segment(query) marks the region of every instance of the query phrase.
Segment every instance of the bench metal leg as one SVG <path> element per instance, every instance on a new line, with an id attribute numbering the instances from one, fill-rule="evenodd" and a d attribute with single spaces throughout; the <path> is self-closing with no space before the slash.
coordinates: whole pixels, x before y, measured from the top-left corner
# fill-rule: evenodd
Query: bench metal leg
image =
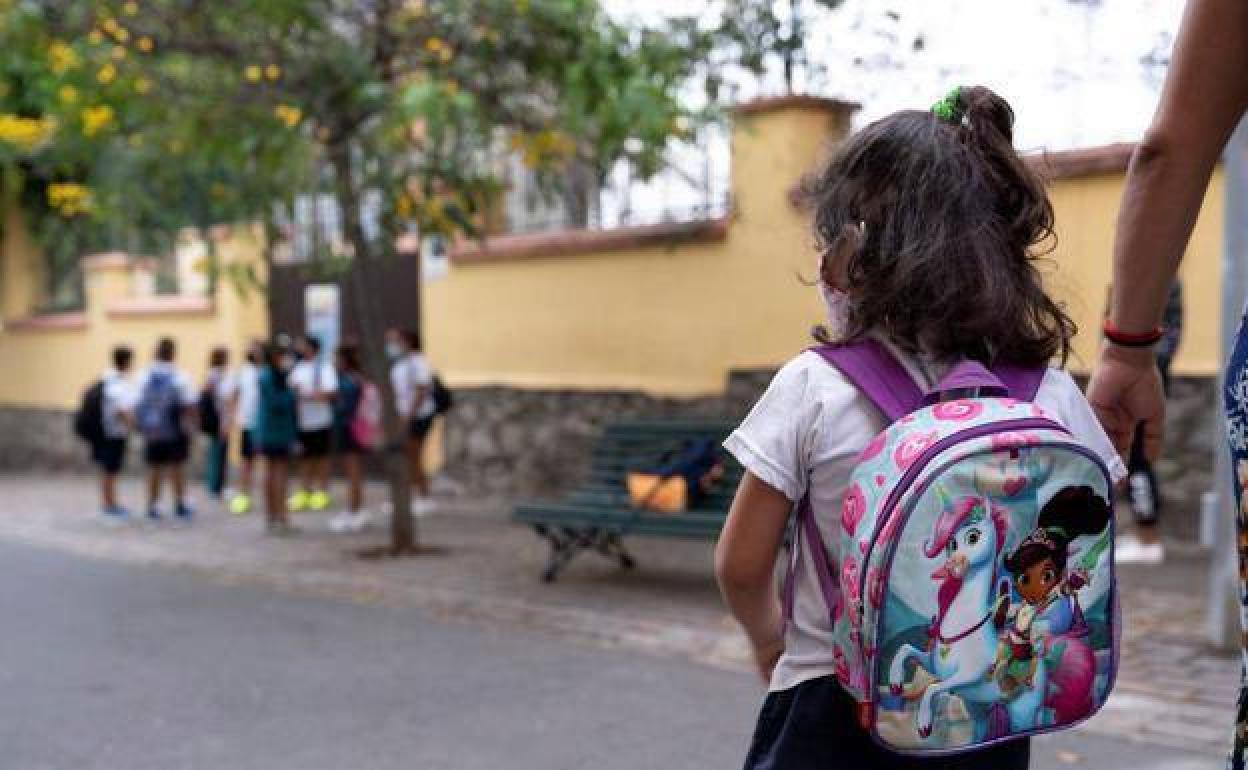
<path id="1" fill-rule="evenodd" d="M 547 540 L 551 548 L 547 564 L 542 573 L 542 580 L 549 583 L 557 579 L 558 575 L 580 551 L 592 549 L 617 562 L 622 568 L 631 569 L 637 564 L 634 559 L 624 546 L 619 536 L 614 533 L 605 533 L 595 528 L 579 529 L 564 527 L 553 527 L 542 524 L 535 524 L 534 529 L 537 534 Z"/>

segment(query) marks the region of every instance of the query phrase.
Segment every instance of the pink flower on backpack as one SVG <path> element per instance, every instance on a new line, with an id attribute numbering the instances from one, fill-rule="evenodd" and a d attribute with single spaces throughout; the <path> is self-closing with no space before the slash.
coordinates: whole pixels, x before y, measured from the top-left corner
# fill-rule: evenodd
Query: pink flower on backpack
<path id="1" fill-rule="evenodd" d="M 841 574 L 842 591 L 851 610 L 856 610 L 861 600 L 859 584 L 859 564 L 850 556 L 844 563 Z M 851 618 L 855 616 L 857 612 L 851 612 Z"/>
<path id="2" fill-rule="evenodd" d="M 939 435 L 937 431 L 933 431 L 926 433 L 918 433 L 910 435 L 903 440 L 894 452 L 894 461 L 900 469 L 905 470 L 930 446 L 935 443 Z"/>
<path id="3" fill-rule="evenodd" d="M 883 572 L 876 566 L 869 569 L 867 579 L 867 594 L 869 603 L 877 609 L 882 607 L 884 590 Z"/>
<path id="4" fill-rule="evenodd" d="M 1030 445 L 1036 443 L 1037 437 L 1033 434 L 1021 431 L 1008 431 L 992 435 L 992 450 L 1001 450 Z"/>
<path id="5" fill-rule="evenodd" d="M 957 399 L 936 404 L 933 410 L 933 414 L 937 419 L 953 421 L 964 421 L 972 419 L 980 415 L 983 411 L 983 405 L 978 402 L 965 399 Z"/>
<path id="6" fill-rule="evenodd" d="M 862 451 L 857 460 L 859 464 L 872 459 L 879 455 L 884 449 L 887 443 L 887 433 L 882 432 L 875 437 L 871 441 Z"/>
<path id="7" fill-rule="evenodd" d="M 854 483 L 847 492 L 843 502 L 841 514 L 841 523 L 846 533 L 852 537 L 865 512 L 866 502 L 862 489 L 858 483 Z"/>
<path id="8" fill-rule="evenodd" d="M 833 650 L 835 673 L 838 680 L 843 684 L 848 686 L 850 682 L 850 672 L 847 659 L 839 644 L 835 645 Z"/>

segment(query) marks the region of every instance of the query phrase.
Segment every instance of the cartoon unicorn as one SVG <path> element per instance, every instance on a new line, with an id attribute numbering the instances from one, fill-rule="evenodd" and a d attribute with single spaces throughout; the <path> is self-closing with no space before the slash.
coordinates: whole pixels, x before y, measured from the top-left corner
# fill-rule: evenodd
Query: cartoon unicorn
<path id="1" fill-rule="evenodd" d="M 943 488 L 937 490 L 943 509 L 935 524 L 931 539 L 923 546 L 928 559 L 944 554 L 945 561 L 931 576 L 940 582 L 937 597 L 938 612 L 928 630 L 929 644 L 925 650 L 903 643 L 890 664 L 889 685 L 894 696 L 902 693 L 909 663 L 915 662 L 935 678 L 920 696 L 915 725 L 921 738 L 931 737 L 937 697 L 957 694 L 968 704 L 999 704 L 1003 699 L 999 686 L 988 675 L 997 660 L 998 631 L 993 622 L 997 568 L 1010 523 L 1007 510 L 987 497 L 969 496 L 951 501 Z M 1017 729 L 1033 726 L 1047 683 L 1047 673 L 1042 666 L 1032 678 L 1034 687 L 1005 703 L 1008 715 L 991 708 L 988 726 L 977 724 L 977 740 L 990 739 Z"/>

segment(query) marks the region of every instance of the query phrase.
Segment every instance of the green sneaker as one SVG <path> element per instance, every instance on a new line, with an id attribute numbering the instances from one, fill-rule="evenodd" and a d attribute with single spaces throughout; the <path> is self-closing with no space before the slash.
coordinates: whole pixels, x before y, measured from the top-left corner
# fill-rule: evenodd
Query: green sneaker
<path id="1" fill-rule="evenodd" d="M 229 509 L 232 514 L 237 515 L 245 515 L 251 511 L 252 501 L 250 496 L 246 494 L 237 494 L 231 500 L 229 504 Z"/>
<path id="2" fill-rule="evenodd" d="M 322 490 L 318 490 L 311 493 L 308 497 L 308 509 L 319 512 L 327 509 L 331 503 L 331 498 L 329 494 Z"/>
<path id="3" fill-rule="evenodd" d="M 303 490 L 298 490 L 288 498 L 288 509 L 292 512 L 300 512 L 308 509 L 310 502 L 310 494 Z"/>

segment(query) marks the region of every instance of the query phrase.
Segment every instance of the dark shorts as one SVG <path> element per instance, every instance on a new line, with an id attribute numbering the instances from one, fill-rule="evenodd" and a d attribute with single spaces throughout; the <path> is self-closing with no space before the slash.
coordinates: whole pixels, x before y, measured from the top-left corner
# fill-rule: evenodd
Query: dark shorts
<path id="1" fill-rule="evenodd" d="M 414 439 L 423 440 L 428 436 L 433 426 L 435 418 L 434 416 L 412 418 L 409 422 L 409 436 Z"/>
<path id="2" fill-rule="evenodd" d="M 149 441 L 145 446 L 144 456 L 147 464 L 154 466 L 177 464 L 185 463 L 189 457 L 189 439 L 185 436 L 178 439 L 166 441 Z"/>
<path id="3" fill-rule="evenodd" d="M 788 690 L 769 693 L 764 702 L 745 764 L 746 770 L 867 770 L 1026 770 L 1029 764 L 1029 740 L 1020 739 L 979 751 L 945 757 L 919 759 L 897 755 L 882 748 L 864 731 L 858 727 L 855 703 L 832 676 L 805 681 Z"/>
<path id="4" fill-rule="evenodd" d="M 336 452 L 348 454 L 362 454 L 366 451 L 355 438 L 354 434 L 348 425 L 338 425 L 335 430 L 334 444 Z"/>
<path id="5" fill-rule="evenodd" d="M 123 467 L 127 445 L 127 440 L 123 438 L 105 438 L 91 445 L 91 459 L 105 474 L 118 474 Z"/>
<path id="6" fill-rule="evenodd" d="M 241 441 L 240 452 L 242 457 L 246 459 L 253 459 L 258 453 L 258 448 L 255 443 L 251 429 L 244 429 L 241 434 Z"/>
<path id="7" fill-rule="evenodd" d="M 299 431 L 298 440 L 302 457 L 319 458 L 327 456 L 331 448 L 332 432 L 330 428 L 320 430 L 308 431 Z"/>
<path id="8" fill-rule="evenodd" d="M 259 447 L 259 452 L 263 457 L 271 459 L 286 459 L 291 457 L 293 453 L 292 446 L 285 444 L 261 444 Z"/>

